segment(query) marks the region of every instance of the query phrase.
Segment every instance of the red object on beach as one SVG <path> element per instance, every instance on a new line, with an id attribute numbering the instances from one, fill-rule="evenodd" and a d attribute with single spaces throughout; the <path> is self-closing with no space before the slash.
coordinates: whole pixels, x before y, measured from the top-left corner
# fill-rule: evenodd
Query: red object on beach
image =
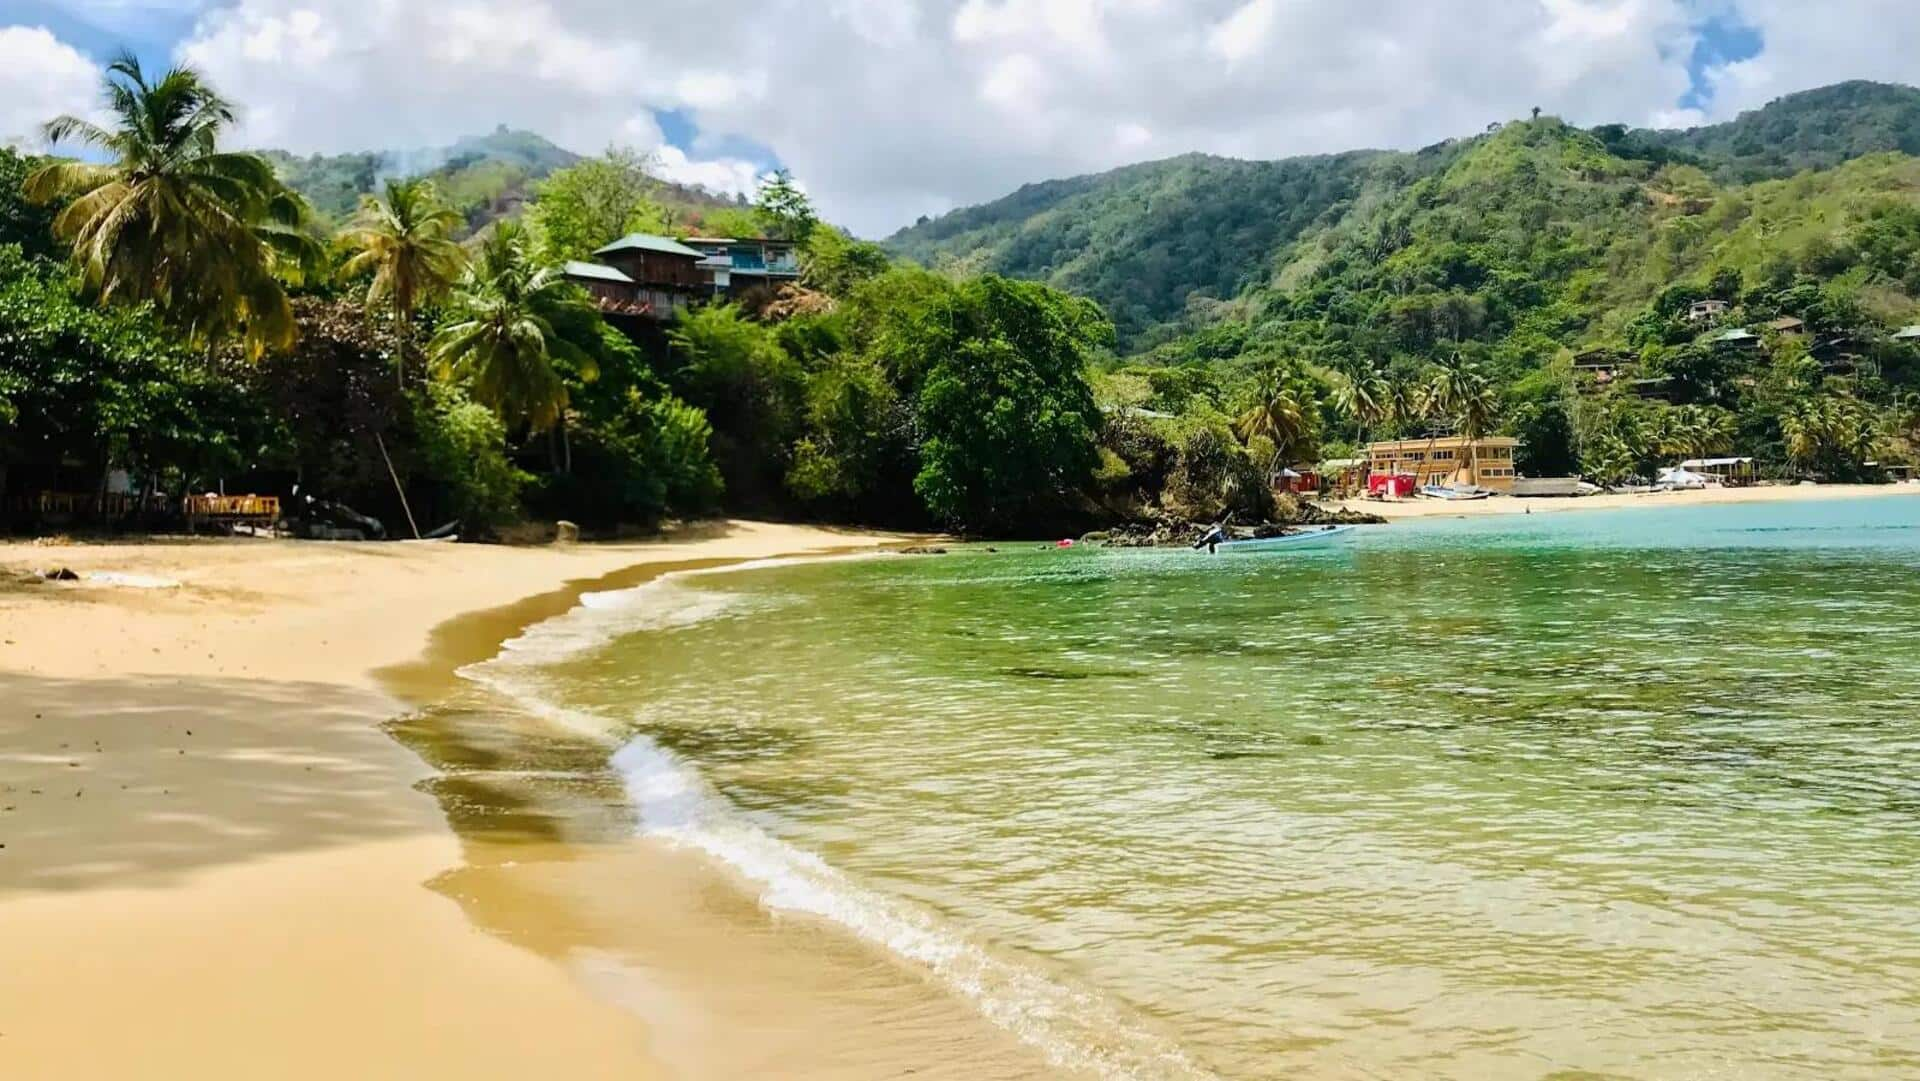
<path id="1" fill-rule="evenodd" d="M 1056 547 L 1061 548 L 1069 548 L 1074 546 L 1076 542 L 1071 539 L 1062 539 L 1057 542 Z"/>
<path id="2" fill-rule="evenodd" d="M 1412 496 L 1415 489 L 1415 476 L 1407 474 L 1371 474 L 1368 478 L 1368 491 L 1370 495 L 1384 494 L 1390 497 L 1403 498 Z"/>

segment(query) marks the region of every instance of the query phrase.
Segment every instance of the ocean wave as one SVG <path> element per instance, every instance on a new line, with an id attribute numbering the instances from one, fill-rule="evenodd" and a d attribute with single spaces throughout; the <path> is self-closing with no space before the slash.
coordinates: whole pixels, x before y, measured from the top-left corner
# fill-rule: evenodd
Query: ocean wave
<path id="1" fill-rule="evenodd" d="M 704 852 L 756 884 L 766 909 L 821 918 L 927 969 L 987 1018 L 1042 1051 L 1057 1066 L 1111 1079 L 1210 1078 L 1176 1047 L 1126 1018 L 1114 1003 L 988 953 L 933 917 L 901 901 L 856 884 L 815 855 L 788 844 L 747 821 L 688 763 L 644 735 L 625 743 L 612 756 L 644 834 Z M 675 572 L 629 589 L 584 594 L 576 608 L 532 627 L 506 643 L 493 659 L 461 669 L 460 676 L 500 694 L 528 713 L 568 730 L 616 742 L 631 722 L 559 705 L 559 689 L 544 682 L 541 670 L 592 651 L 630 633 L 686 627 L 765 604 L 767 598 L 691 586 L 686 579 L 829 560 L 881 558 L 865 555 L 767 559 L 714 568 Z"/>
<path id="2" fill-rule="evenodd" d="M 1111 1002 L 990 954 L 932 916 L 900 900 L 858 885 L 814 854 L 788 844 L 745 820 L 693 767 L 646 736 L 629 741 L 612 759 L 638 815 L 642 834 L 698 850 L 734 869 L 761 889 L 759 902 L 771 911 L 802 914 L 828 920 L 868 942 L 922 966 L 973 1004 L 986 1018 L 1042 1051 L 1055 1066 L 1113 1079 L 1212 1077 L 1171 1044 L 1126 1018 Z"/>

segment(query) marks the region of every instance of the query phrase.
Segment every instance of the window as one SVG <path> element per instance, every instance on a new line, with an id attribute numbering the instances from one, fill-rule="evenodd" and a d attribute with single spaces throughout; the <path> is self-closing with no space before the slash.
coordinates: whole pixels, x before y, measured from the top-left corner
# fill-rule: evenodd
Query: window
<path id="1" fill-rule="evenodd" d="M 1451 460 L 1455 458 L 1455 451 L 1451 450 L 1436 450 L 1432 456 L 1434 460 Z"/>

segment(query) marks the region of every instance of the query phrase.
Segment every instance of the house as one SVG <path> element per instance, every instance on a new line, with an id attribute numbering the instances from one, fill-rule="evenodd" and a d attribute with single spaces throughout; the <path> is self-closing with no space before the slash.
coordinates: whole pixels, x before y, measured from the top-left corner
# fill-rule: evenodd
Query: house
<path id="1" fill-rule="evenodd" d="M 1756 478 L 1755 461 L 1752 457 L 1719 457 L 1715 458 L 1691 459 L 1681 462 L 1679 469 L 1708 478 L 1710 483 L 1717 483 L 1729 486 L 1740 486 L 1754 483 Z"/>
<path id="2" fill-rule="evenodd" d="M 1920 342 L 1920 324 L 1915 324 L 1902 327 L 1891 336 L 1893 341 L 1906 342 Z"/>
<path id="3" fill-rule="evenodd" d="M 1706 342 L 1716 348 L 1729 349 L 1757 349 L 1762 343 L 1761 337 L 1744 328 L 1728 328 L 1709 337 Z"/>
<path id="4" fill-rule="evenodd" d="M 1728 301 L 1716 299 L 1709 299 L 1695 302 L 1689 308 L 1687 318 L 1689 322 L 1710 321 L 1715 320 L 1731 308 Z"/>
<path id="5" fill-rule="evenodd" d="M 1474 485 L 1500 492 L 1510 491 L 1514 478 L 1513 457 L 1519 441 L 1511 437 L 1491 436 L 1473 440 L 1457 435 L 1371 443 L 1368 448 L 1369 469 L 1372 476 L 1409 475 L 1415 477 L 1418 485 Z"/>
<path id="6" fill-rule="evenodd" d="M 1787 335 L 1799 335 L 1805 332 L 1805 322 L 1797 317 L 1786 316 L 1765 323 L 1766 328 L 1778 334 Z"/>
<path id="7" fill-rule="evenodd" d="M 1629 361 L 1614 350 L 1602 347 L 1589 349 L 1572 357 L 1572 367 L 1577 376 L 1583 374 L 1590 377 L 1593 385 L 1603 388 L 1614 381 Z"/>
<path id="8" fill-rule="evenodd" d="M 756 286 L 777 284 L 798 279 L 800 271 L 797 247 L 793 242 L 766 238 L 689 237 L 685 244 L 701 253 L 697 268 L 706 276 L 712 294 L 720 297 L 733 296 Z"/>

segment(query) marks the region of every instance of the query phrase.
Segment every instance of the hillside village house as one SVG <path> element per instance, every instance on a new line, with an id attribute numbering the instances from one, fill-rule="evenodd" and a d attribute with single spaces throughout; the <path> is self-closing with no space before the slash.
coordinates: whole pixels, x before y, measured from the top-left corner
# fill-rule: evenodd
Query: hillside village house
<path id="1" fill-rule="evenodd" d="M 691 238 L 685 243 L 663 236 L 635 232 L 595 251 L 598 262 L 569 261 L 562 270 L 568 279 L 588 290 L 606 316 L 663 321 L 694 305 L 733 297 L 757 285 L 776 285 L 799 278 L 798 255 L 794 243 L 769 239 Z"/>
<path id="2" fill-rule="evenodd" d="M 1512 460 L 1519 441 L 1511 437 L 1490 436 L 1470 441 L 1460 435 L 1371 443 L 1368 448 L 1369 470 L 1371 477 L 1413 476 L 1417 485 L 1473 485 L 1503 493 L 1511 490 L 1515 474 Z"/>

